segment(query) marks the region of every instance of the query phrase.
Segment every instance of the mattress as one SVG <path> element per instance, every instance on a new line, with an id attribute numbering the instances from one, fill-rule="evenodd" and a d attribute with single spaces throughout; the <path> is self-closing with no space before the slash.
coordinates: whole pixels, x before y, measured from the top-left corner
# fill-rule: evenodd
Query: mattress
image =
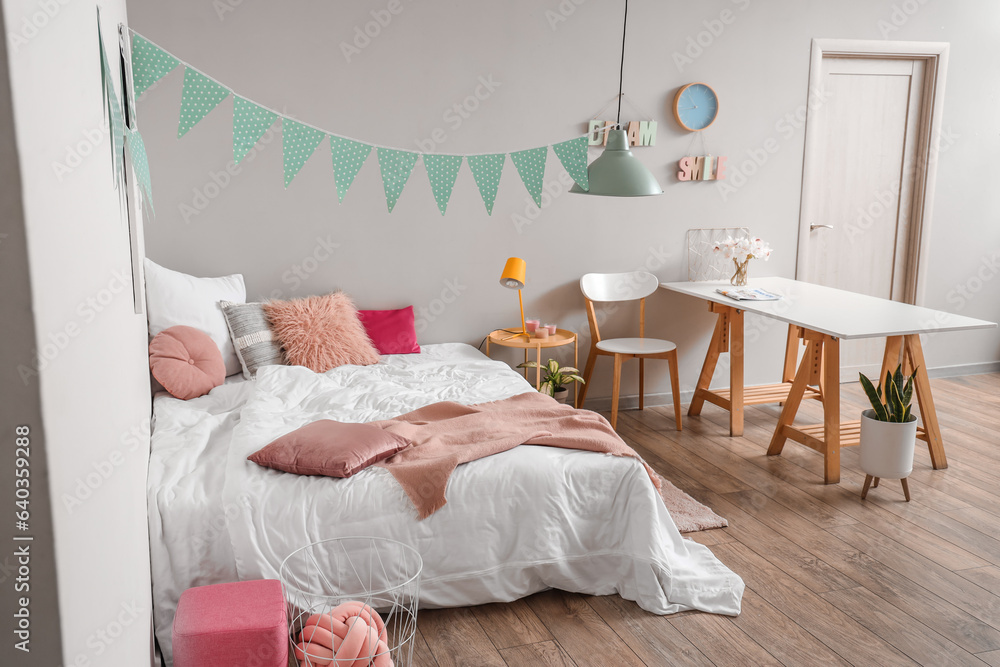
<path id="1" fill-rule="evenodd" d="M 363 422 L 389 418 L 444 399 L 469 404 L 502 399 L 534 389 L 517 372 L 464 344 L 425 345 L 421 354 L 384 356 L 379 364 L 366 367 L 344 366 L 320 375 L 301 367 L 273 366 L 259 370 L 256 381 L 223 385 L 201 398 L 183 401 L 160 395 L 155 399 L 149 482 L 149 506 L 155 631 L 167 664 L 171 665 L 170 629 L 178 598 L 187 587 L 228 581 L 279 577 L 279 565 L 290 552 L 314 541 L 345 536 L 384 536 L 413 546 L 424 559 L 419 598 L 422 607 L 462 606 L 513 600 L 547 588 L 600 595 L 616 593 L 659 615 L 691 609 L 738 615 L 744 583 L 703 546 L 681 537 L 641 464 L 633 459 L 551 447 L 524 446 L 457 467 L 448 482 L 447 505 L 423 521 L 389 472 L 374 466 L 348 479 L 301 476 L 261 468 L 245 458 L 279 436 L 317 419 Z"/>

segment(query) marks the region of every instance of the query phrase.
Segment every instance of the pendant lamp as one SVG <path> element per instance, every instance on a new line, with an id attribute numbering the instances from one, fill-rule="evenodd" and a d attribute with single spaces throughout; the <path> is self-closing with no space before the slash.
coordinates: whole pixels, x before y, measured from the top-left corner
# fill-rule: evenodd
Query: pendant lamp
<path id="1" fill-rule="evenodd" d="M 623 37 L 619 84 L 618 111 L 615 129 L 608 130 L 608 135 L 604 153 L 588 166 L 589 191 L 584 190 L 575 183 L 569 192 L 581 194 L 622 197 L 649 196 L 663 194 L 663 190 L 651 172 L 631 153 L 626 131 L 621 128 L 621 101 L 623 94 L 623 80 L 625 47 L 627 28 L 627 10 L 628 0 L 625 0 L 625 17 L 623 23 Z"/>

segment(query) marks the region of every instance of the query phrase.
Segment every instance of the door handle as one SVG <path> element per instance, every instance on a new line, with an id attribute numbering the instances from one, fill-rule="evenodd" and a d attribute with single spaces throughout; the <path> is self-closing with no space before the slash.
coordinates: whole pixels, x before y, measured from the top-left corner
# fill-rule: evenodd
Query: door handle
<path id="1" fill-rule="evenodd" d="M 822 228 L 829 229 L 833 229 L 833 225 L 825 224 L 811 224 L 810 227 L 810 231 L 814 231 L 817 229 Z"/>

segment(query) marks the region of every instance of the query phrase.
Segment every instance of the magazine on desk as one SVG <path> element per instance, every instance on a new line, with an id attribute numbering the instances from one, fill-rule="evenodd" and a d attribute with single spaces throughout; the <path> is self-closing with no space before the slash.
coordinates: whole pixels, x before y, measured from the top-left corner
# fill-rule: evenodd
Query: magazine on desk
<path id="1" fill-rule="evenodd" d="M 740 301 L 765 301 L 780 300 L 780 296 L 758 288 L 736 288 L 726 289 L 718 288 L 716 292 L 732 299 Z"/>

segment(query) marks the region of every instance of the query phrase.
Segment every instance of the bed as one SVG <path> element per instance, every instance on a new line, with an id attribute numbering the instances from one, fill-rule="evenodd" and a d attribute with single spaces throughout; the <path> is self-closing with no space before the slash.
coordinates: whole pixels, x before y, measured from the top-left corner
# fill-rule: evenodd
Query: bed
<path id="1" fill-rule="evenodd" d="M 155 398 L 148 489 L 155 631 L 167 665 L 172 665 L 171 624 L 179 595 L 188 587 L 242 579 L 277 578 L 281 562 L 291 551 L 319 539 L 356 535 L 390 537 L 415 547 L 425 561 L 419 594 L 422 608 L 461 606 L 512 600 L 549 588 L 600 595 L 617 593 L 656 615 L 693 609 L 729 615 L 739 614 L 744 583 L 701 545 L 681 537 L 639 460 L 590 452 L 526 445 L 458 467 L 448 481 L 446 506 L 419 522 L 415 508 L 387 470 L 373 466 L 348 479 L 300 476 L 260 467 L 245 458 L 281 435 L 320 418 L 360 423 L 393 417 L 441 400 L 472 404 L 506 398 L 534 390 L 516 371 L 464 344 L 425 345 L 419 354 L 385 356 L 374 366 L 342 366 L 321 375 L 297 366 L 268 366 L 258 372 L 256 381 L 230 381 L 199 398 L 183 402 L 163 393 Z"/>

